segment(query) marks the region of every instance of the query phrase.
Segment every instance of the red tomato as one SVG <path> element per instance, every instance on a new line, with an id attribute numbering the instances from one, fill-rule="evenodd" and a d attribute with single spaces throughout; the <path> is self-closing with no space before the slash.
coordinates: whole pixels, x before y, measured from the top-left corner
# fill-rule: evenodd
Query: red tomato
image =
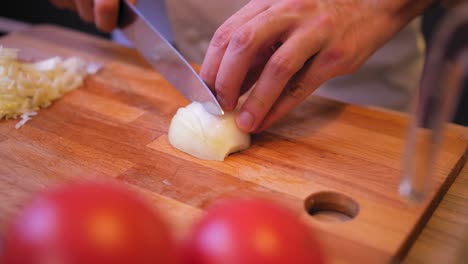
<path id="1" fill-rule="evenodd" d="M 299 264 L 319 264 L 325 262 L 318 242 L 309 228 L 288 210 L 267 200 L 243 199 L 245 200 L 229 200 L 208 209 L 207 213 L 195 227 L 185 248 L 184 263 L 199 264 L 286 264 L 290 263 Z"/>
<path id="2" fill-rule="evenodd" d="M 118 264 L 175 263 L 174 243 L 163 220 L 154 210 L 134 193 L 116 185 L 100 183 L 84 183 L 65 186 L 43 193 L 35 197 L 15 219 L 6 234 L 3 264 L 24 264 L 45 263 L 68 264 Z"/>

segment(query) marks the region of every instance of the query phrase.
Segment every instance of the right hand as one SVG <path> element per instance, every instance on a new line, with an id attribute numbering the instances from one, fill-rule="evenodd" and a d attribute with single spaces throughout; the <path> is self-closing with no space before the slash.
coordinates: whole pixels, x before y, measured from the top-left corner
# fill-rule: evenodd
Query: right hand
<path id="1" fill-rule="evenodd" d="M 55 7 L 62 9 L 68 9 L 77 12 L 84 21 L 91 23 L 95 23 L 98 29 L 105 32 L 109 32 L 116 28 L 119 4 L 119 0 L 49 0 Z M 130 3 L 135 4 L 137 0 L 129 0 Z"/>
<path id="2" fill-rule="evenodd" d="M 350 74 L 359 68 L 374 52 L 388 41 L 410 21 L 424 11 L 435 0 L 252 0 L 227 20 L 216 32 L 209 46 L 199 74 L 215 92 L 218 100 L 225 111 L 233 111 L 238 105 L 240 94 L 250 91 L 246 99 L 240 107 L 236 121 L 239 128 L 244 132 L 257 133 L 266 129 L 305 99 L 324 82 L 340 75 Z"/>

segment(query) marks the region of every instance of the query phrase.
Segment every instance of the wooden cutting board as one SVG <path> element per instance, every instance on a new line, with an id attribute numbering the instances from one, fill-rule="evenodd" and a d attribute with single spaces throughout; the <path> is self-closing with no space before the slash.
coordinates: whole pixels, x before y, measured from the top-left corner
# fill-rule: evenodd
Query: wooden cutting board
<path id="1" fill-rule="evenodd" d="M 45 187 L 72 181 L 98 178 L 119 181 L 141 192 L 160 210 L 166 215 L 178 235 L 183 236 L 206 207 L 219 198 L 255 195 L 272 198 L 291 208 L 312 228 L 316 229 L 332 263 L 383 263 L 401 259 L 464 164 L 467 143 L 459 133 L 451 127 L 446 130 L 441 158 L 436 165 L 431 194 L 421 205 L 407 204 L 397 192 L 400 174 L 400 162 L 407 129 L 407 116 L 350 105 L 315 97 L 310 98 L 268 131 L 253 137 L 252 146 L 247 150 L 230 156 L 223 162 L 201 161 L 170 147 L 167 138 L 168 125 L 177 108 L 189 103 L 157 73 L 150 68 L 134 50 L 92 37 L 53 26 L 39 26 L 1 38 L 0 44 L 21 49 L 21 58 L 35 60 L 57 55 L 64 56 L 77 55 L 89 60 L 104 63 L 104 69 L 96 75 L 87 78 L 83 86 L 62 98 L 17 131 L 14 120 L 0 122 L 0 232 L 26 199 Z M 305 210 L 313 205 L 322 210 L 311 215 Z M 339 210 L 342 214 L 334 213 L 327 209 Z"/>

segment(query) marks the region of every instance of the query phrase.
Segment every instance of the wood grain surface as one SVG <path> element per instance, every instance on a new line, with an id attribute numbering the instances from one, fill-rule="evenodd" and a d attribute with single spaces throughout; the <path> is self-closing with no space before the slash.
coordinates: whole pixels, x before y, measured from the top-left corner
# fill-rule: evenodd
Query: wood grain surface
<path id="1" fill-rule="evenodd" d="M 171 147 L 167 140 L 168 125 L 177 108 L 189 102 L 145 63 L 135 51 L 109 42 L 53 26 L 39 26 L 1 38 L 0 44 L 21 49 L 22 59 L 34 60 L 57 55 L 64 56 L 78 55 L 88 60 L 104 63 L 104 68 L 97 75 L 88 77 L 83 86 L 65 96 L 17 131 L 14 127 L 16 121 L 0 121 L 0 230 L 4 229 L 9 220 L 31 195 L 44 188 L 63 183 L 97 178 L 120 182 L 140 192 L 153 202 L 154 206 L 166 214 L 178 235 L 182 236 L 210 203 L 225 197 L 260 196 L 276 200 L 295 211 L 299 217 L 318 232 L 332 263 L 383 263 L 401 259 L 406 253 L 465 162 L 466 140 L 457 128 L 450 127 L 446 131 L 440 159 L 435 166 L 435 173 L 430 197 L 421 204 L 409 204 L 398 195 L 401 155 L 406 134 L 407 118 L 397 114 L 350 105 L 315 97 L 310 98 L 267 132 L 253 136 L 252 146 L 247 150 L 230 156 L 223 162 L 202 161 L 189 156 Z M 328 217 L 310 216 L 305 209 L 307 198 L 331 192 L 333 203 L 348 198 L 359 206 L 357 216 L 346 222 L 331 221 Z"/>

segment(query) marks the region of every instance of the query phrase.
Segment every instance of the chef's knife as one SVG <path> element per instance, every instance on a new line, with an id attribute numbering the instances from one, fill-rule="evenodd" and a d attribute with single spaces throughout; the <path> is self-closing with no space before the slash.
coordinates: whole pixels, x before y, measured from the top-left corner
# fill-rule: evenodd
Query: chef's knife
<path id="1" fill-rule="evenodd" d="M 201 78 L 183 57 L 158 30 L 153 27 L 136 8 L 125 0 L 121 0 L 119 9 L 118 28 L 134 46 L 156 70 L 188 99 L 191 101 L 197 101 L 203 104 L 206 110 L 215 115 L 225 114 L 211 91 Z"/>

